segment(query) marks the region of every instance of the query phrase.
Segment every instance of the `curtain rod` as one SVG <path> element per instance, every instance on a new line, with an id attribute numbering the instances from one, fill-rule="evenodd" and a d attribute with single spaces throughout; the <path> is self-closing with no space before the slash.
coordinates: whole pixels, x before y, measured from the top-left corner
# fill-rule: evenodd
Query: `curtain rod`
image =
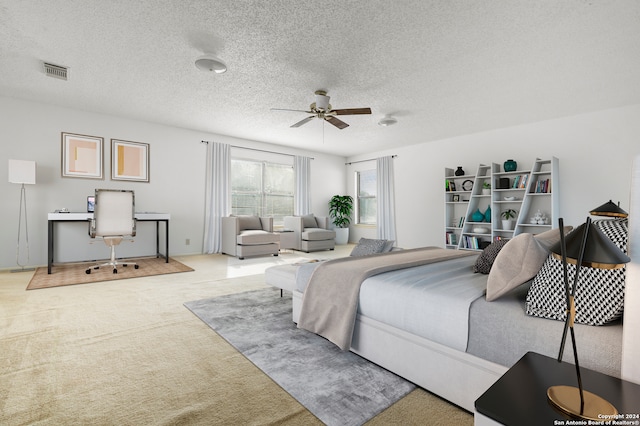
<path id="1" fill-rule="evenodd" d="M 282 155 L 294 157 L 297 155 L 292 154 L 284 153 L 273 151 L 266 150 L 246 147 L 233 145 L 228 145 L 235 148 L 236 148 L 249 150 L 268 153 Z M 210 142 L 208 141 L 202 140 L 201 143 L 207 144 Z M 316 159 L 313 157 L 308 157 L 312 160 Z"/>
<path id="2" fill-rule="evenodd" d="M 350 162 L 345 163 L 345 165 L 350 165 L 363 162 L 372 161 L 376 160 L 378 158 L 375 158 L 371 159 L 361 160 Z M 399 155 L 391 155 L 391 158 L 395 158 Z"/>

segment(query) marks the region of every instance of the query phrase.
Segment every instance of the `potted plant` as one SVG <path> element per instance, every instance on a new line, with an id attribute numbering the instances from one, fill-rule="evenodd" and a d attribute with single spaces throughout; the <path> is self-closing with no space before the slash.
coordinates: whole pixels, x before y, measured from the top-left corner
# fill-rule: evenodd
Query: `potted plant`
<path id="1" fill-rule="evenodd" d="M 513 209 L 506 209 L 508 210 L 504 210 L 501 214 L 502 220 L 502 229 L 505 230 L 513 230 L 514 228 L 515 220 L 517 213 L 517 211 Z"/>
<path id="2" fill-rule="evenodd" d="M 336 236 L 336 244 L 347 244 L 349 235 L 349 228 L 353 206 L 353 198 L 348 195 L 334 195 L 329 202 L 329 213 L 335 226 Z"/>
<path id="3" fill-rule="evenodd" d="M 482 194 L 485 195 L 491 195 L 491 184 L 488 182 L 484 182 L 482 186 Z"/>

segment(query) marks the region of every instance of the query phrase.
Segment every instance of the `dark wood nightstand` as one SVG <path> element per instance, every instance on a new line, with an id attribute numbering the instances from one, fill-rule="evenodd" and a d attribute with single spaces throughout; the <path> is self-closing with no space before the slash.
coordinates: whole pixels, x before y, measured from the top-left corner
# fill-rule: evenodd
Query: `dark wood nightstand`
<path id="1" fill-rule="evenodd" d="M 550 386 L 559 385 L 577 386 L 575 365 L 565 362 L 559 363 L 555 359 L 529 351 L 475 402 L 476 415 L 475 425 L 493 425 L 500 424 L 516 426 L 524 426 L 567 425 L 567 419 L 550 405 L 547 399 L 547 390 Z M 616 407 L 621 416 L 614 424 L 640 425 L 640 385 L 629 382 L 581 367 L 581 372 L 584 389 L 593 392 L 606 399 Z"/>

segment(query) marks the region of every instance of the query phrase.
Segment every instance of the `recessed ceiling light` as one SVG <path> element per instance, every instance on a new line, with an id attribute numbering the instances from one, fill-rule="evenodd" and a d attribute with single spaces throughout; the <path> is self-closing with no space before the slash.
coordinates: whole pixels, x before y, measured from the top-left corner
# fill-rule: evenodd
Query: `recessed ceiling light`
<path id="1" fill-rule="evenodd" d="M 195 60 L 195 65 L 199 70 L 213 72 L 220 74 L 227 71 L 227 66 L 223 61 L 216 57 L 212 55 L 207 54 L 200 57 Z"/>
<path id="2" fill-rule="evenodd" d="M 397 119 L 393 117 L 387 116 L 386 116 L 379 120 L 378 125 L 385 127 L 393 125 L 397 123 Z"/>

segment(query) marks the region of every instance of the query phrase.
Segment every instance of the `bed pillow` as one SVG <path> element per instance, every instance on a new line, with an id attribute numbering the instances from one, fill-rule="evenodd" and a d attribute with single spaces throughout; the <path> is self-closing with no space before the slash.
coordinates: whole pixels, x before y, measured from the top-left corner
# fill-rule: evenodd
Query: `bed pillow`
<path id="1" fill-rule="evenodd" d="M 363 256 L 375 254 L 382 253 L 386 246 L 388 240 L 380 239 L 373 239 L 361 238 L 358 243 L 351 252 L 350 256 Z"/>
<path id="2" fill-rule="evenodd" d="M 535 235 L 535 238 L 544 246 L 548 249 L 552 246 L 560 241 L 560 235 L 559 228 L 555 228 L 548 231 L 541 233 Z M 572 229 L 573 231 L 573 226 L 564 226 L 564 234 L 567 235 Z"/>
<path id="3" fill-rule="evenodd" d="M 549 253 L 547 249 L 533 234 L 523 233 L 508 241 L 503 250 L 499 252 L 492 266 L 487 282 L 486 301 L 493 301 L 535 277 L 544 263 Z"/>
<path id="4" fill-rule="evenodd" d="M 478 273 L 489 274 L 491 270 L 493 264 L 496 258 L 501 250 L 506 244 L 509 241 L 505 239 L 501 239 L 492 243 L 484 249 L 476 261 L 473 268 L 473 273 Z"/>
<path id="5" fill-rule="evenodd" d="M 591 325 L 602 325 L 620 318 L 623 312 L 625 275 L 625 268 L 612 270 L 607 270 L 585 267 L 581 267 L 575 296 L 576 310 L 575 322 Z M 535 277 L 526 299 L 526 311 L 527 315 L 563 321 L 566 319 L 566 299 L 561 261 L 552 256 L 548 256 L 541 270 Z M 605 219 L 592 222 L 625 253 L 628 239 L 628 219 Z M 570 286 L 573 282 L 576 269 L 575 265 L 569 264 L 567 269 Z"/>

